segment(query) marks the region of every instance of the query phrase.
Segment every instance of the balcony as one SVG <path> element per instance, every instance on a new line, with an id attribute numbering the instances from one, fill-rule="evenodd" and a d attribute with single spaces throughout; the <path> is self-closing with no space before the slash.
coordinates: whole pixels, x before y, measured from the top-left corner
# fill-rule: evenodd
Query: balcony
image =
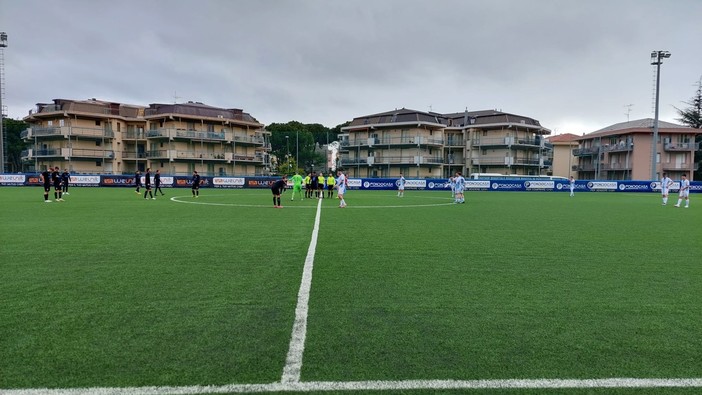
<path id="1" fill-rule="evenodd" d="M 225 131 L 217 132 L 167 128 L 161 128 L 159 129 L 153 129 L 146 131 L 146 137 L 153 139 L 162 138 L 171 140 L 176 139 L 216 142 L 222 142 L 246 145 L 268 146 L 263 135 L 257 133 L 254 135 L 248 135 L 236 133 L 229 131 Z"/>
<path id="2" fill-rule="evenodd" d="M 459 137 L 454 137 L 456 138 L 448 138 L 444 139 L 444 145 L 448 147 L 462 147 L 466 144 L 464 139 Z"/>
<path id="3" fill-rule="evenodd" d="M 131 129 L 131 128 L 122 134 L 122 139 L 125 140 L 131 140 L 146 139 L 146 134 L 144 130 L 140 128 L 138 129 Z"/>
<path id="4" fill-rule="evenodd" d="M 699 151 L 699 143 L 692 142 L 684 143 L 673 143 L 669 142 L 664 144 L 664 151 Z"/>
<path id="5" fill-rule="evenodd" d="M 91 128 L 64 126 L 60 126 L 58 127 L 43 127 L 29 128 L 21 133 L 21 138 L 25 139 L 49 137 L 62 137 L 66 138 L 75 137 L 94 139 L 110 139 L 114 138 L 114 133 L 112 130 L 108 130 L 101 128 Z"/>
<path id="6" fill-rule="evenodd" d="M 541 138 L 531 138 L 513 137 L 510 136 L 506 137 L 495 137 L 491 138 L 487 137 L 480 137 L 475 139 L 472 144 L 475 147 L 481 147 L 485 148 L 490 147 L 520 147 L 526 149 L 552 149 L 553 147 L 552 143 L 547 142 Z"/>
<path id="7" fill-rule="evenodd" d="M 631 164 L 619 163 L 604 163 L 600 165 L 600 170 L 608 171 L 627 170 L 632 170 L 632 166 Z"/>
<path id="8" fill-rule="evenodd" d="M 573 155 L 576 156 L 586 156 L 597 155 L 600 151 L 600 146 L 595 146 L 591 147 L 574 149 L 573 151 Z"/>
<path id="9" fill-rule="evenodd" d="M 602 151 L 605 152 L 628 152 L 633 151 L 633 143 L 628 143 L 620 142 L 622 143 L 614 144 L 610 144 L 612 145 L 607 144 L 602 146 Z"/>
<path id="10" fill-rule="evenodd" d="M 84 149 L 77 149 L 69 149 L 69 157 L 74 158 L 92 158 L 99 159 L 97 158 L 108 159 L 113 159 L 115 155 L 114 150 L 106 150 Z"/>
<path id="11" fill-rule="evenodd" d="M 440 156 L 370 156 L 372 157 L 352 158 L 341 158 L 341 165 L 366 165 L 370 166 L 379 165 L 413 165 L 411 166 L 420 165 L 439 165 L 444 163 L 444 158 Z"/>
<path id="12" fill-rule="evenodd" d="M 341 144 L 342 146 L 357 147 L 385 146 L 430 146 L 428 145 L 436 146 L 440 146 L 444 145 L 444 139 L 436 138 L 425 136 L 413 136 L 411 137 L 400 137 L 378 138 L 374 137 L 366 138 L 358 138 L 346 140 L 342 140 Z"/>
<path id="13" fill-rule="evenodd" d="M 124 160 L 129 160 L 146 159 L 147 157 L 147 153 L 142 151 L 143 152 L 126 151 L 122 151 L 121 153 L 123 161 Z"/>
<path id="14" fill-rule="evenodd" d="M 697 171 L 699 168 L 699 163 L 690 164 L 688 163 L 663 163 L 661 167 L 665 170 L 672 171 Z"/>

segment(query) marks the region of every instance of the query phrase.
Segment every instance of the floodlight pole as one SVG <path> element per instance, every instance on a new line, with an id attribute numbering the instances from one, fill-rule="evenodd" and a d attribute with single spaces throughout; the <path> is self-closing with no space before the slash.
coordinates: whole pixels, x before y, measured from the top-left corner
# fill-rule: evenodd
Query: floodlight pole
<path id="1" fill-rule="evenodd" d="M 0 32 L 0 173 L 5 173 L 6 169 L 6 154 L 4 127 L 4 110 L 2 102 L 2 99 L 4 95 L 4 50 L 7 46 L 7 32 Z"/>
<path id="2" fill-rule="evenodd" d="M 651 180 L 654 181 L 658 179 L 657 174 L 657 165 L 656 161 L 657 157 L 658 133 L 659 111 L 659 101 L 660 79 L 660 67 L 663 58 L 670 58 L 671 54 L 667 51 L 659 51 L 651 51 L 651 65 L 656 65 L 656 86 L 655 109 L 651 155 Z"/>

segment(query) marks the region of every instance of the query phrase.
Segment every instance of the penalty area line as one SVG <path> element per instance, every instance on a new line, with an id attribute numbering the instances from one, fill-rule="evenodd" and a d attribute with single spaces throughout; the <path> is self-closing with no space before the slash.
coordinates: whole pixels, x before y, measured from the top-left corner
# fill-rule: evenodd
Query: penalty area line
<path id="1" fill-rule="evenodd" d="M 604 378 L 602 379 L 517 379 L 473 380 L 423 380 L 377 381 L 321 382 L 285 382 L 265 384 L 235 384 L 216 386 L 147 387 L 103 388 L 45 389 L 7 389 L 0 390 L 5 395 L 152 395 L 237 393 L 296 392 L 387 390 L 440 390 L 463 389 L 572 389 L 597 388 L 702 388 L 702 378 L 660 378 L 656 379 L 634 378 Z"/>

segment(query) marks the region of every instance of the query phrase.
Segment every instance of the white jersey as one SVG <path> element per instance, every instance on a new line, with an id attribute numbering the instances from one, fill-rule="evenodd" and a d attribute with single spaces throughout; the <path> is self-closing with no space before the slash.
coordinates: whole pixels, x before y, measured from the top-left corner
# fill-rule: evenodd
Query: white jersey
<path id="1" fill-rule="evenodd" d="M 680 181 L 680 185 L 679 196 L 682 197 L 688 197 L 689 193 L 690 183 L 688 179 L 685 179 Z"/>
<path id="2" fill-rule="evenodd" d="M 404 177 L 402 175 L 398 181 L 398 189 L 400 190 L 404 190 L 406 181 Z"/>
<path id="3" fill-rule="evenodd" d="M 337 177 L 336 182 L 339 194 L 344 194 L 346 189 L 347 184 L 347 180 L 345 175 L 342 173 Z"/>
<path id="4" fill-rule="evenodd" d="M 575 180 L 573 179 L 572 178 L 569 182 L 570 191 L 573 192 L 575 187 Z"/>
<path id="5" fill-rule="evenodd" d="M 661 190 L 662 194 L 668 194 L 668 191 L 673 182 L 669 177 L 665 177 L 661 179 Z"/>
<path id="6" fill-rule="evenodd" d="M 455 185 L 454 187 L 455 191 L 460 192 L 461 192 L 464 190 L 465 184 L 465 180 L 463 176 L 456 176 L 454 180 Z"/>

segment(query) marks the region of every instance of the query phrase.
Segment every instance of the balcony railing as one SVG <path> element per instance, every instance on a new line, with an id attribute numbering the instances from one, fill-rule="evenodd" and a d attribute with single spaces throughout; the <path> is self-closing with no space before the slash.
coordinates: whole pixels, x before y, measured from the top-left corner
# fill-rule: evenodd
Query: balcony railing
<path id="1" fill-rule="evenodd" d="M 114 132 L 111 130 L 100 128 L 72 127 L 70 126 L 60 126 L 56 127 L 36 127 L 27 129 L 21 133 L 21 138 L 26 139 L 36 137 L 65 136 L 66 138 L 71 137 L 85 137 L 102 139 L 105 138 L 114 138 Z"/>
<path id="2" fill-rule="evenodd" d="M 602 146 L 602 151 L 605 152 L 621 152 L 632 151 L 633 149 L 633 143 L 628 143 L 621 142 L 623 143 L 611 144 L 612 145 L 608 144 Z"/>
<path id="3" fill-rule="evenodd" d="M 142 151 L 143 152 L 137 152 L 125 150 L 121 152 L 122 158 L 123 159 L 146 159 L 147 157 L 147 153 Z"/>
<path id="4" fill-rule="evenodd" d="M 674 163 L 663 163 L 662 166 L 664 170 L 677 170 L 681 171 L 690 170 L 692 166 L 692 171 L 697 171 L 699 168 L 699 163 L 689 164 L 691 163 L 684 163 L 680 164 Z"/>
<path id="5" fill-rule="evenodd" d="M 158 138 L 181 139 L 209 141 L 218 141 L 233 142 L 237 144 L 267 145 L 265 139 L 262 135 L 245 135 L 229 131 L 223 131 L 217 132 L 180 129 L 166 128 L 152 129 L 145 132 L 147 138 Z"/>
<path id="6" fill-rule="evenodd" d="M 375 156 L 371 157 L 351 158 L 341 158 L 341 165 L 367 165 L 371 166 L 376 165 L 406 165 L 429 164 L 444 164 L 444 158 L 440 156 Z"/>
<path id="7" fill-rule="evenodd" d="M 395 137 L 377 138 L 373 137 L 367 138 L 358 138 L 346 140 L 342 140 L 342 146 L 372 146 L 376 145 L 380 146 L 403 145 L 415 145 L 419 146 L 424 145 L 444 145 L 444 141 L 443 139 L 424 136 L 414 136 L 410 137 Z"/>
<path id="8" fill-rule="evenodd" d="M 684 143 L 670 143 L 670 142 L 664 144 L 664 149 L 667 151 L 695 151 L 699 150 L 699 143 L 692 142 Z"/>
<path id="9" fill-rule="evenodd" d="M 69 154 L 70 157 L 95 158 L 99 158 L 110 159 L 114 158 L 115 154 L 113 150 L 105 150 L 83 149 L 78 149 L 72 148 L 74 149 L 70 149 Z"/>
<path id="10" fill-rule="evenodd" d="M 547 142 L 543 139 L 531 138 L 525 138 L 508 136 L 506 137 L 482 137 L 476 138 L 471 145 L 478 147 L 495 146 L 511 146 L 535 148 L 552 149 L 553 147 L 552 143 Z"/>
<path id="11" fill-rule="evenodd" d="M 599 146 L 594 146 L 592 147 L 574 149 L 573 151 L 573 155 L 576 156 L 583 156 L 594 155 L 601 151 Z"/>
<path id="12" fill-rule="evenodd" d="M 623 170 L 629 170 L 633 169 L 631 164 L 621 163 L 604 163 L 600 165 L 600 170 L 610 171 Z"/>

